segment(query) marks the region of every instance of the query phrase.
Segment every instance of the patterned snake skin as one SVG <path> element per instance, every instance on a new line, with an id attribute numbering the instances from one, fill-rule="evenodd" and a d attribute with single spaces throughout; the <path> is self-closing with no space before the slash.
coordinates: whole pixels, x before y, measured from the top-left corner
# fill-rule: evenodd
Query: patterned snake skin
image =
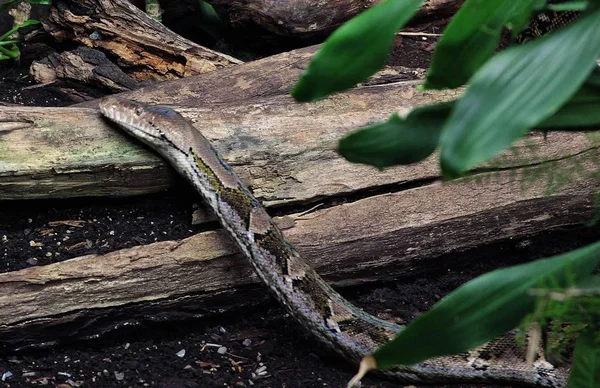
<path id="1" fill-rule="evenodd" d="M 239 248 L 249 260 L 256 272 L 291 315 L 323 343 L 348 360 L 358 365 L 363 357 L 394 337 L 403 327 L 367 314 L 347 301 L 335 291 L 308 265 L 288 242 L 261 205 L 221 158 L 210 144 L 185 118 L 167 107 L 150 106 L 117 97 L 108 97 L 101 102 L 100 111 L 130 134 L 144 142 L 161 154 L 179 173 L 186 177 L 212 208 Z M 531 366 L 525 360 L 524 350 L 517 344 L 516 333 L 509 333 L 502 337 L 464 354 L 433 359 L 413 366 L 398 367 L 379 372 L 406 383 L 513 383 L 544 387 L 562 387 L 566 385 L 568 368 L 553 365 L 545 360 L 541 351 Z M 518 39 L 524 41 L 565 24 L 576 15 L 562 13 L 558 16 L 540 15 Z"/>
<path id="2" fill-rule="evenodd" d="M 301 257 L 287 241 L 265 210 L 216 152 L 210 144 L 191 123 L 176 112 L 166 107 L 150 106 L 116 97 L 108 97 L 101 102 L 100 109 L 105 116 L 156 150 L 181 174 L 186 177 L 212 208 L 225 228 L 248 259 L 259 276 L 270 288 L 289 313 L 324 344 L 355 364 L 398 333 L 403 327 L 371 316 L 348 302 L 328 285 Z M 390 369 L 380 372 L 407 383 L 462 382 L 488 382 L 517 383 L 545 387 L 560 387 L 566 384 L 567 369 L 551 365 L 539 355 L 533 366 L 524 361 L 524 351 L 517 345 L 515 333 L 510 333 L 501 338 L 464 354 L 434 359 L 417 365 Z"/>

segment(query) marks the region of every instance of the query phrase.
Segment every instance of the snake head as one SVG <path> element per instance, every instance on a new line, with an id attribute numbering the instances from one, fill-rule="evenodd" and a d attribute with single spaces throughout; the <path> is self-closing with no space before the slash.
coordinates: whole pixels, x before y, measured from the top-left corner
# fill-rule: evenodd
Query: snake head
<path id="1" fill-rule="evenodd" d="M 161 153 L 171 152 L 175 149 L 186 153 L 186 147 L 194 141 L 198 134 L 194 127 L 181 115 L 169 107 L 156 105 L 149 105 L 120 97 L 110 96 L 101 100 L 99 108 L 103 115 L 117 124 L 130 134 L 146 143 Z M 178 130 L 171 130 L 174 126 Z"/>

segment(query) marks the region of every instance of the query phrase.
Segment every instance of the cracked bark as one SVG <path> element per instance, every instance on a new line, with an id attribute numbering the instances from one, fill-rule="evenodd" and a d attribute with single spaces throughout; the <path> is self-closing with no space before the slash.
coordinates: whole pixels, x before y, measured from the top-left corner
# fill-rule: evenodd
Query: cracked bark
<path id="1" fill-rule="evenodd" d="M 85 0 L 79 1 L 63 0 L 57 2 L 47 20 L 43 21 L 44 28 L 59 41 L 67 40 L 77 42 L 92 48 L 100 48 L 118 58 L 118 65 L 135 80 L 140 81 L 173 79 L 208 72 L 242 62 L 234 58 L 214 51 L 196 44 L 174 33 L 128 2 L 109 0 Z"/>

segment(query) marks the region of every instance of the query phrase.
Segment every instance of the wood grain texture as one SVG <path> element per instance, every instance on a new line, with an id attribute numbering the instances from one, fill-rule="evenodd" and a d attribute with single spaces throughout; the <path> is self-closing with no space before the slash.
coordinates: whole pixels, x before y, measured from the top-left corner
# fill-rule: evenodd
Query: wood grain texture
<path id="1" fill-rule="evenodd" d="M 234 58 L 203 47 L 176 34 L 148 16 L 143 12 L 127 1 L 103 0 L 85 0 L 81 1 L 61 0 L 52 7 L 50 17 L 43 21 L 44 28 L 59 41 L 74 41 L 93 48 L 102 48 L 118 58 L 119 64 L 128 74 L 138 81 L 171 79 L 208 72 L 242 62 Z"/>
<path id="2" fill-rule="evenodd" d="M 506 239 L 520 238 L 555 227 L 577 224 L 589 220 L 594 215 L 593 196 L 600 186 L 597 181 L 583 176 L 575 178 L 547 196 L 548 174 L 558 169 L 551 161 L 541 179 L 532 179 L 533 170 L 543 168 L 545 163 L 534 167 L 482 174 L 450 184 L 435 183 L 387 194 L 371 196 L 353 202 L 331 207 L 298 217 L 289 215 L 277 220 L 285 224 L 284 234 L 317 270 L 336 286 L 347 286 L 421 274 L 437 268 L 444 259 L 450 268 L 459 264 L 451 261 L 451 253 Z M 144 321 L 160 321 L 205 316 L 254 305 L 267 300 L 268 294 L 223 230 L 202 232 L 183 241 L 166 241 L 122 250 L 102 255 L 89 255 L 45 266 L 35 267 L 0 275 L 0 348 L 8 349 L 52 344 L 58 341 L 97 336 L 125 325 L 134 325 Z M 559 162 L 564 167 L 576 164 L 592 168 L 592 151 Z"/>

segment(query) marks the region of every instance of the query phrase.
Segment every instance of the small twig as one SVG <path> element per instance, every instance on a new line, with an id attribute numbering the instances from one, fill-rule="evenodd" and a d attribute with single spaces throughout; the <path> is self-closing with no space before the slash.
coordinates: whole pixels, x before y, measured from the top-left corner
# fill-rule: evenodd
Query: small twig
<path id="1" fill-rule="evenodd" d="M 323 203 L 321 203 L 314 206 L 309 209 L 294 216 L 295 219 L 301 219 L 299 218 L 305 215 L 312 212 L 322 206 L 323 206 Z"/>
<path id="2" fill-rule="evenodd" d="M 50 82 L 39 83 L 41 84 L 36 84 L 28 86 L 22 88 L 22 90 L 27 90 L 39 88 L 47 86 L 52 84 L 56 82 L 57 81 L 48 81 Z"/>
<path id="3" fill-rule="evenodd" d="M 440 37 L 444 34 L 431 33 L 417 32 L 398 32 L 397 35 L 406 36 L 419 36 L 436 37 Z"/>

